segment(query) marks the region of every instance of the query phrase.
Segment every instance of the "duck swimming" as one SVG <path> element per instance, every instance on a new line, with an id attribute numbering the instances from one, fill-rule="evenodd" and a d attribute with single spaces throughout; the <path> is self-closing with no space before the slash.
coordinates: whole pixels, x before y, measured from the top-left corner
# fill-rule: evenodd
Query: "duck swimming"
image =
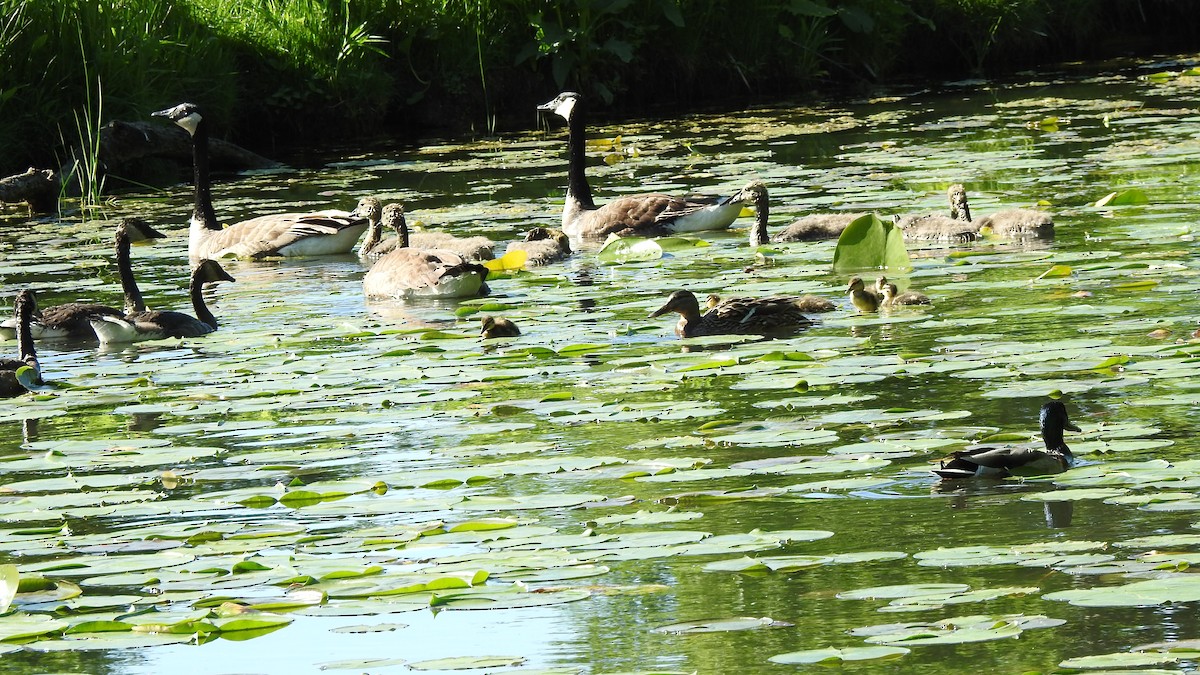
<path id="1" fill-rule="evenodd" d="M 928 305 L 932 304 L 929 297 L 916 291 L 908 291 L 900 293 L 896 284 L 888 282 L 887 278 L 881 275 L 876 280 L 875 293 L 880 296 L 880 305 L 887 307 L 902 305 Z"/>
<path id="2" fill-rule="evenodd" d="M 1045 449 L 1032 445 L 988 446 L 972 447 L 953 453 L 951 457 L 941 461 L 939 468 L 932 471 L 942 479 L 954 479 L 978 477 L 995 478 L 1041 475 L 1063 472 L 1074 464 L 1074 456 L 1064 440 L 1063 429 L 1080 432 L 1080 428 L 1070 422 L 1065 405 L 1061 401 L 1053 400 L 1042 405 L 1040 412 L 1040 427 Z"/>
<path id="3" fill-rule="evenodd" d="M 856 276 L 851 278 L 847 287 L 847 291 L 850 297 L 852 304 L 861 312 L 876 312 L 882 302 L 882 296 L 874 290 L 867 289 L 861 277 Z"/>
<path id="4" fill-rule="evenodd" d="M 675 312 L 681 315 L 674 332 L 681 338 L 709 335 L 736 334 L 779 335 L 793 333 L 811 326 L 812 322 L 796 304 L 796 298 L 778 296 L 761 298 L 737 297 L 720 300 L 705 313 L 701 314 L 696 296 L 688 290 L 679 290 L 672 293 L 665 304 L 650 314 L 650 319 L 669 312 Z"/>
<path id="5" fill-rule="evenodd" d="M 539 111 L 555 113 L 568 123 L 568 184 L 563 212 L 562 229 L 569 237 L 578 238 L 602 239 L 613 233 L 621 237 L 635 236 L 652 237 L 675 233 L 727 229 L 740 214 L 743 203 L 736 197 L 675 197 L 658 193 L 621 196 L 601 206 L 595 205 L 585 172 L 586 158 L 585 104 L 581 95 L 575 92 L 562 92 L 554 99 L 537 107 Z"/>
<path id="6" fill-rule="evenodd" d="M 481 316 L 481 336 L 485 339 L 504 337 L 516 337 L 522 335 L 517 325 L 508 319 L 501 317 L 494 317 L 490 315 Z"/>

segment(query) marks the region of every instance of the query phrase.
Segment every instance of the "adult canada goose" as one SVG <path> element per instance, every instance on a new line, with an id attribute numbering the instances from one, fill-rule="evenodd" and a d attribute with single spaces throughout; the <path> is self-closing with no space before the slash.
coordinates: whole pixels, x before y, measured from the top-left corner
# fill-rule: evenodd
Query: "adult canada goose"
<path id="1" fill-rule="evenodd" d="M 416 297 L 450 298 L 479 296 L 488 291 L 485 281 L 488 272 L 487 268 L 454 252 L 441 250 L 422 250 L 409 247 L 408 230 L 400 204 L 389 204 L 382 210 L 382 221 L 385 226 L 396 228 L 399 234 L 396 248 L 376 261 L 363 279 L 364 291 L 370 298 L 395 298 L 404 299 Z"/>
<path id="2" fill-rule="evenodd" d="M 564 118 L 568 125 L 568 183 L 563 214 L 563 231 L 573 238 L 606 238 L 610 233 L 619 236 L 659 236 L 672 233 L 727 229 L 740 213 L 743 204 L 735 198 L 695 197 L 680 198 L 658 193 L 622 196 L 598 207 L 594 202 L 585 172 L 586 158 L 585 104 L 581 95 L 575 92 L 563 92 L 552 100 L 538 107 L 539 111 L 552 112 Z"/>
<path id="3" fill-rule="evenodd" d="M 502 317 L 494 317 L 490 315 L 486 315 L 481 318 L 481 336 L 486 339 L 502 337 L 515 337 L 520 336 L 521 332 L 514 322 Z"/>
<path id="4" fill-rule="evenodd" d="M 885 283 L 881 295 L 881 304 L 886 307 L 910 305 L 928 305 L 932 304 L 929 297 L 921 293 L 914 291 L 908 291 L 900 293 L 896 284 L 892 283 Z"/>
<path id="5" fill-rule="evenodd" d="M 0 397 L 9 398 L 23 394 L 27 391 L 18 374 L 19 370 L 26 367 L 33 368 L 31 381 L 36 384 L 41 384 L 40 366 L 38 362 L 31 332 L 31 325 L 36 309 L 36 299 L 33 291 L 26 289 L 19 292 L 15 300 L 14 315 L 17 325 L 16 331 L 18 359 L 0 359 Z"/>
<path id="6" fill-rule="evenodd" d="M 806 328 L 812 324 L 796 304 L 796 298 L 778 296 L 761 298 L 738 297 L 721 300 L 704 314 L 700 314 L 698 301 L 694 294 L 686 290 L 679 290 L 672 293 L 665 304 L 650 314 L 651 319 L 669 312 L 677 312 L 681 316 L 674 331 L 680 338 L 724 334 L 754 334 L 771 336 L 789 334 Z"/>
<path id="7" fill-rule="evenodd" d="M 750 232 L 750 246 L 764 246 L 768 241 L 783 242 L 810 241 L 837 239 L 851 222 L 866 214 L 862 213 L 846 213 L 814 214 L 802 217 L 773 235 L 768 233 L 769 213 L 769 201 L 767 188 L 762 182 L 754 181 L 747 185 L 733 198 L 754 206 L 756 218 Z"/>
<path id="8" fill-rule="evenodd" d="M 847 291 L 850 297 L 852 303 L 860 312 L 876 312 L 882 301 L 881 295 L 873 290 L 867 289 L 861 277 L 856 276 L 851 278 L 847 287 Z"/>
<path id="9" fill-rule="evenodd" d="M 199 262 L 190 275 L 189 292 L 196 317 L 181 312 L 173 311 L 144 311 L 129 314 L 123 317 L 99 316 L 91 319 L 91 325 L 101 343 L 123 343 L 170 338 L 197 337 L 216 331 L 218 327 L 217 320 L 209 310 L 203 298 L 203 284 L 211 282 L 235 280 L 214 260 L 206 259 Z"/>
<path id="10" fill-rule="evenodd" d="M 1080 432 L 1080 428 L 1070 422 L 1065 406 L 1061 401 L 1052 400 L 1042 405 L 1039 419 L 1044 448 L 1033 445 L 986 446 L 969 447 L 942 461 L 934 473 L 944 479 L 969 478 L 973 477 L 1002 478 L 1013 476 L 1028 476 L 1062 472 L 1074 464 L 1074 456 L 1064 440 L 1063 429 Z"/>
<path id="11" fill-rule="evenodd" d="M 261 216 L 222 227 L 213 210 L 210 191 L 207 124 L 198 105 L 183 103 L 151 114 L 169 119 L 189 133 L 193 147 L 194 173 L 194 204 L 189 233 L 189 257 L 194 258 L 235 257 L 257 259 L 273 256 L 300 256 L 341 254 L 349 252 L 369 225 L 367 219 L 353 213 L 333 210 L 308 213 L 284 213 Z"/>
<path id="12" fill-rule="evenodd" d="M 950 205 L 950 217 L 936 214 L 901 216 L 895 216 L 893 220 L 896 226 L 900 228 L 906 240 L 941 241 L 955 243 L 972 241 L 978 238 L 979 225 L 972 222 L 965 189 L 961 184 L 955 184 L 948 187 L 947 194 Z"/>
<path id="13" fill-rule="evenodd" d="M 409 232 L 409 246 L 419 249 L 436 249 L 452 251 L 472 260 L 489 260 L 494 258 L 495 242 L 483 236 L 459 237 L 443 232 Z M 382 204 L 376 197 L 363 197 L 354 213 L 365 215 L 370 221 L 366 236 L 359 248 L 359 256 L 363 258 L 377 258 L 395 249 L 398 239 L 382 239 Z"/>
<path id="14" fill-rule="evenodd" d="M 506 254 L 511 251 L 520 250 L 526 253 L 525 266 L 542 266 L 557 262 L 569 256 L 572 252 L 568 236 L 561 230 L 555 228 L 535 227 L 525 234 L 525 238 L 520 241 L 509 242 L 506 249 Z"/>
<path id="15" fill-rule="evenodd" d="M 832 311 L 836 308 L 836 304 L 826 298 L 809 294 L 792 298 L 795 307 L 804 313 L 820 313 Z M 721 304 L 721 297 L 716 293 L 707 295 L 706 304 L 706 308 L 710 310 Z"/>
<path id="16" fill-rule="evenodd" d="M 127 313 L 145 311 L 145 304 L 132 272 L 130 251 L 131 243 L 166 237 L 139 218 L 124 218 L 116 229 L 114 237 L 117 268 L 124 296 L 124 309 L 119 309 L 106 305 L 90 303 L 68 303 L 44 308 L 34 316 L 31 326 L 31 333 L 34 339 L 66 338 L 79 339 L 96 339 L 89 320 L 94 316 L 105 315 L 120 317 Z M 0 335 L 8 338 L 10 333 L 15 335 L 16 319 L 7 319 L 0 327 Z"/>

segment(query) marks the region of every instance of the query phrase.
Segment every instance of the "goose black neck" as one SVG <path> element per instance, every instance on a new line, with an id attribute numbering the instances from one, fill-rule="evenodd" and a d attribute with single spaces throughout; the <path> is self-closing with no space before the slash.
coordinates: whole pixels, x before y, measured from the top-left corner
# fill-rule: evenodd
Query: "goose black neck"
<path id="1" fill-rule="evenodd" d="M 196 125 L 194 133 L 192 134 L 194 173 L 194 199 L 193 220 L 202 223 L 206 229 L 215 230 L 221 230 L 212 205 L 210 187 L 207 122 L 202 118 Z"/>
<path id="2" fill-rule="evenodd" d="M 34 309 L 32 305 L 22 297 L 19 297 L 17 311 L 18 328 L 17 333 L 17 343 L 19 358 L 29 366 L 41 372 L 36 353 L 31 327 Z"/>
<path id="3" fill-rule="evenodd" d="M 569 155 L 568 178 L 568 199 L 573 199 L 586 209 L 596 209 L 585 172 L 586 168 L 586 141 L 585 118 L 582 100 L 577 100 L 571 112 L 568 122 L 569 137 L 568 141 Z"/>
<path id="4" fill-rule="evenodd" d="M 750 236 L 750 246 L 761 246 L 766 245 L 769 241 L 768 228 L 769 208 L 767 199 L 763 198 L 757 200 L 755 205 L 756 217 L 755 222 L 751 229 Z"/>
<path id="5" fill-rule="evenodd" d="M 142 296 L 134 278 L 131 265 L 131 243 L 127 233 L 122 228 L 116 235 L 116 257 L 119 276 L 124 296 L 124 312 L 128 314 L 145 311 L 146 307 Z"/>
<path id="6" fill-rule="evenodd" d="M 215 317 L 208 308 L 203 297 L 203 282 L 200 278 L 198 272 L 200 268 L 197 268 L 197 271 L 193 273 L 189 286 L 189 290 L 195 314 L 197 319 L 211 327 L 215 331 L 219 327 Z"/>

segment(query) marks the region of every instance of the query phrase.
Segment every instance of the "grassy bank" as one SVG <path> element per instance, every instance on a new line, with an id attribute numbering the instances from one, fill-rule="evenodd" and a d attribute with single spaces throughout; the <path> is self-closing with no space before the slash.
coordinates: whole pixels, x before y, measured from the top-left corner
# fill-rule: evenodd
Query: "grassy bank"
<path id="1" fill-rule="evenodd" d="M 1054 60 L 1196 48 L 1200 29 L 1188 4 L 1172 0 L 857 0 L 570 0 L 556 4 L 527 0 L 123 0 L 98 3 L 88 0 L 0 1 L 4 17 L 0 23 L 0 145 L 0 176 L 32 166 L 58 166 L 68 146 L 84 146 L 97 124 L 112 119 L 144 119 L 150 111 L 184 100 L 202 102 L 225 135 L 268 154 L 275 143 L 291 144 L 399 129 L 415 134 L 433 127 L 482 130 L 529 122 L 530 105 L 567 86 L 588 93 L 601 104 L 632 112 L 647 101 L 675 106 L 745 94 L 790 95 L 815 88 L 925 76 L 947 77 L 1010 71 Z"/>

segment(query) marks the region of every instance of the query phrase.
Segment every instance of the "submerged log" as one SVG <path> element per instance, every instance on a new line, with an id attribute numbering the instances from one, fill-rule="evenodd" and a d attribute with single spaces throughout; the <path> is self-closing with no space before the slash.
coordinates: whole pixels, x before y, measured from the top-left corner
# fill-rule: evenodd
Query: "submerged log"
<path id="1" fill-rule="evenodd" d="M 192 145 L 189 135 L 178 126 L 146 122 L 112 121 L 100 130 L 96 165 L 101 174 L 136 175 L 139 162 L 150 159 L 164 159 L 190 165 L 192 161 Z M 28 203 L 34 212 L 46 213 L 56 210 L 58 196 L 64 192 L 76 196 L 82 193 L 76 171 L 86 155 L 78 148 L 71 148 L 67 162 L 58 171 L 30 169 L 24 173 L 0 179 L 0 203 Z M 253 169 L 279 168 L 282 164 L 220 139 L 209 139 L 210 164 L 214 170 L 238 171 Z"/>
<path id="2" fill-rule="evenodd" d="M 42 213 L 50 212 L 55 209 L 61 183 L 53 170 L 37 170 L 31 167 L 26 172 L 0 179 L 0 203 L 28 203 L 32 211 Z"/>

